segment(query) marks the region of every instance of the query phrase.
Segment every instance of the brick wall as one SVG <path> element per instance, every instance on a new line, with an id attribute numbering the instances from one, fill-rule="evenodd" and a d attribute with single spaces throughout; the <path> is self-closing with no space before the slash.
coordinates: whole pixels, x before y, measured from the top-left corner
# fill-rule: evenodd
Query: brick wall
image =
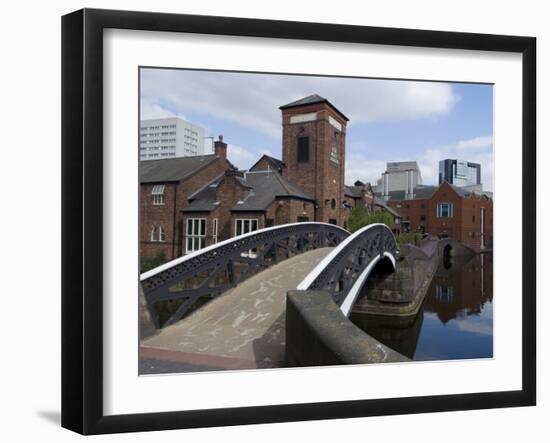
<path id="1" fill-rule="evenodd" d="M 278 170 L 264 157 L 263 157 L 249 170 L 253 171 Z"/>
<path id="2" fill-rule="evenodd" d="M 468 246 L 477 250 L 482 249 L 481 234 L 481 208 L 484 208 L 483 233 L 483 249 L 492 248 L 493 236 L 493 201 L 485 196 L 472 193 L 467 197 L 462 197 L 447 183 L 443 183 L 429 199 L 417 200 L 390 200 L 386 203 L 403 216 L 403 221 L 410 221 L 409 229 L 414 230 L 423 226 L 425 231 L 431 235 L 444 236 L 457 240 Z M 453 203 L 453 217 L 437 217 L 437 208 L 439 203 Z"/>
<path id="3" fill-rule="evenodd" d="M 230 164 L 226 159 L 218 158 L 195 173 L 192 177 L 180 182 L 173 182 L 149 184 L 141 184 L 140 189 L 140 212 L 139 217 L 140 231 L 139 235 L 140 245 L 140 256 L 147 257 L 156 257 L 160 252 L 164 253 L 166 262 L 185 254 L 185 249 L 182 245 L 185 230 L 184 217 L 181 210 L 188 205 L 188 197 L 226 170 L 230 168 Z M 164 205 L 153 205 L 152 188 L 156 184 L 165 184 L 164 197 L 165 201 Z M 156 241 L 151 243 L 150 234 L 153 225 L 157 227 L 162 226 L 165 232 L 165 242 Z"/>
<path id="4" fill-rule="evenodd" d="M 344 199 L 345 159 L 345 133 L 346 121 L 326 103 L 283 110 L 283 160 L 285 164 L 284 175 L 316 200 L 318 207 L 315 212 L 315 221 L 329 222 L 330 219 L 335 219 L 339 225 L 343 225 L 344 215 L 342 208 L 342 203 Z M 309 137 L 309 162 L 297 162 L 297 153 L 298 137 Z M 292 115 L 312 113 L 317 113 L 316 120 L 300 123 L 289 123 Z M 339 133 L 329 122 L 329 117 L 333 118 L 342 125 L 343 130 Z M 336 147 L 337 164 L 331 160 L 332 147 Z"/>

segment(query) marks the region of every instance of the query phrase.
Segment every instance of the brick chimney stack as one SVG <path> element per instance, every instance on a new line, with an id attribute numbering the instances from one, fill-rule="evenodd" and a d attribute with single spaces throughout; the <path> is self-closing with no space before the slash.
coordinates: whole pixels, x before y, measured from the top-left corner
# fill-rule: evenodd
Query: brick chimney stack
<path id="1" fill-rule="evenodd" d="M 227 159 L 227 144 L 223 142 L 223 136 L 219 134 L 219 140 L 215 141 L 214 144 L 214 153 L 221 158 Z"/>

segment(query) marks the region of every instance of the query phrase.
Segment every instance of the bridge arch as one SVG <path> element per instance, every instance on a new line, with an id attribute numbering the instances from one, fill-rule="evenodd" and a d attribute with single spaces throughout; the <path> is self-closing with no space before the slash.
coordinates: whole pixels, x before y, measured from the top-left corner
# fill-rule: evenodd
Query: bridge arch
<path id="1" fill-rule="evenodd" d="M 393 233 L 385 224 L 375 223 L 358 230 L 343 241 L 324 258 L 303 280 L 296 289 L 304 291 L 309 290 L 325 290 L 331 292 L 334 301 L 346 317 L 350 314 L 352 308 L 365 282 L 372 271 L 379 262 L 384 259 L 389 259 L 394 270 L 396 265 L 396 241 Z"/>

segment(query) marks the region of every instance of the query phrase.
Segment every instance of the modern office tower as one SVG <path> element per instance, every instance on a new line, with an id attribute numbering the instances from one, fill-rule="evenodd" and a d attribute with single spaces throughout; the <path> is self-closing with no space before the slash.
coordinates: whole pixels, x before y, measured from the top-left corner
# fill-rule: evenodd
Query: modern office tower
<path id="1" fill-rule="evenodd" d="M 414 194 L 414 190 L 418 185 L 422 185 L 422 176 L 420 170 L 416 161 L 403 161 L 401 162 L 388 162 L 386 165 L 386 171 L 382 173 L 382 177 L 377 182 L 376 191 L 381 193 L 384 198 L 388 198 L 389 192 L 398 191 L 404 191 L 407 198 L 413 198 Z"/>
<path id="2" fill-rule="evenodd" d="M 441 184 L 445 181 L 456 186 L 465 187 L 481 186 L 481 165 L 463 160 L 453 159 L 447 159 L 439 161 L 439 184 Z"/>
<path id="3" fill-rule="evenodd" d="M 140 123 L 140 138 L 139 142 L 140 156 L 140 160 L 153 160 L 209 154 L 212 152 L 205 152 L 205 130 L 202 128 L 179 118 L 172 118 L 142 120 Z"/>

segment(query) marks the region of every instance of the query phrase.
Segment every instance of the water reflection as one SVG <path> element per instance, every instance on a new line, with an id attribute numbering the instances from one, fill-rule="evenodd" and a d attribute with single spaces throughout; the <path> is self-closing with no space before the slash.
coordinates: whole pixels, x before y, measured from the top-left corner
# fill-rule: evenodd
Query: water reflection
<path id="1" fill-rule="evenodd" d="M 471 258 L 455 257 L 442 260 L 431 283 L 422 307 L 417 315 L 409 318 L 386 318 L 354 313 L 349 318 L 356 324 L 372 336 L 406 356 L 415 360 L 432 360 L 482 358 L 489 358 L 493 356 L 493 268 L 492 255 L 482 254 Z"/>

